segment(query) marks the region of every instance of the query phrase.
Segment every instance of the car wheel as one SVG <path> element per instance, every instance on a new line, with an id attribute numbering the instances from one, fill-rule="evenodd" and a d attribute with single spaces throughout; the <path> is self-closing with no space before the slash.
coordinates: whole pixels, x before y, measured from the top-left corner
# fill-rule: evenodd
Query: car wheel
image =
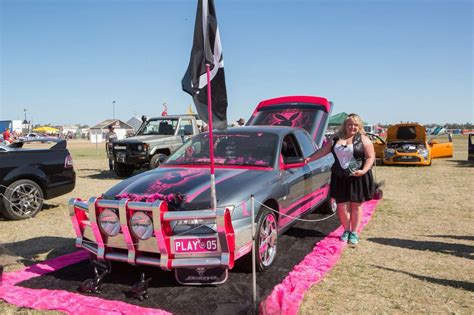
<path id="1" fill-rule="evenodd" d="M 256 267 L 257 271 L 263 271 L 269 268 L 273 263 L 277 253 L 278 230 L 277 226 L 278 226 L 276 217 L 274 213 L 266 209 L 262 209 L 258 215 L 256 220 L 257 224 L 255 243 L 256 253 Z"/>
<path id="2" fill-rule="evenodd" d="M 43 191 L 39 185 L 33 181 L 24 179 L 13 182 L 13 183 L 8 186 L 3 197 L 3 203 L 4 207 L 0 209 L 6 218 L 14 220 L 20 220 L 33 217 L 42 209 L 44 197 Z"/>
<path id="3" fill-rule="evenodd" d="M 119 163 L 115 162 L 114 165 L 114 171 L 117 176 L 122 178 L 123 177 L 128 177 L 132 175 L 134 171 L 134 167 L 133 166 L 122 163 Z"/>
<path id="4" fill-rule="evenodd" d="M 165 161 L 168 156 L 164 154 L 160 153 L 154 155 L 153 156 L 150 161 L 149 166 L 150 169 L 153 169 L 157 167 L 162 163 Z"/>
<path id="5" fill-rule="evenodd" d="M 319 212 L 323 214 L 334 214 L 337 210 L 337 204 L 334 198 L 332 198 L 328 197 L 327 199 L 321 207 Z"/>

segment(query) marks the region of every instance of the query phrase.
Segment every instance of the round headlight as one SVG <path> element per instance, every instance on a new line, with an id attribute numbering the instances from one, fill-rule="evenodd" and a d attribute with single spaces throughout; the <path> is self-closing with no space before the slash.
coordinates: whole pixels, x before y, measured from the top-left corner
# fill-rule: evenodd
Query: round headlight
<path id="1" fill-rule="evenodd" d="M 139 150 L 137 151 L 142 151 L 143 148 L 142 145 L 138 145 L 137 149 Z"/>
<path id="2" fill-rule="evenodd" d="M 100 213 L 99 218 L 99 225 L 103 232 L 109 236 L 113 236 L 117 235 L 120 231 L 120 222 L 119 218 L 115 212 L 110 209 L 106 209 Z"/>
<path id="3" fill-rule="evenodd" d="M 138 238 L 142 240 L 145 240 L 151 237 L 153 233 L 153 226 L 151 218 L 146 214 L 143 212 L 137 212 L 132 215 L 130 222 L 131 229 L 134 235 Z"/>

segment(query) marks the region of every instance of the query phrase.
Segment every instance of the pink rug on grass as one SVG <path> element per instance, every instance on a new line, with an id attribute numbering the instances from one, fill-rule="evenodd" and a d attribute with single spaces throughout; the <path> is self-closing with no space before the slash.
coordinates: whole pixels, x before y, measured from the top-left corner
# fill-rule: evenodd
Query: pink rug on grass
<path id="1" fill-rule="evenodd" d="M 305 293 L 309 290 L 311 286 L 319 282 L 327 272 L 331 270 L 338 261 L 341 255 L 343 250 L 347 245 L 346 243 L 338 240 L 343 231 L 342 226 L 332 232 L 325 238 L 316 245 L 312 252 L 305 257 L 288 275 L 280 284 L 276 285 L 272 292 L 260 305 L 260 312 L 263 314 L 297 314 Z M 371 200 L 363 204 L 363 216 L 359 232 L 368 223 L 377 206 L 378 200 Z"/>
<path id="2" fill-rule="evenodd" d="M 88 252 L 82 250 L 58 257 L 23 269 L 18 271 L 4 274 L 0 286 L 0 298 L 11 304 L 35 309 L 56 310 L 71 314 L 82 314 L 86 315 L 101 314 L 171 314 L 162 310 L 142 307 L 118 301 L 112 301 L 60 290 L 32 289 L 16 286 L 17 283 L 52 272 L 87 259 L 89 256 Z M 289 274 L 282 283 L 277 285 L 272 292 L 260 305 L 260 311 L 265 314 L 296 314 L 306 291 L 313 285 L 320 281 L 323 277 L 337 262 L 346 244 L 338 240 L 342 232 L 342 226 L 331 233 L 314 247 L 312 252 L 305 257 Z M 379 201 L 373 200 L 363 204 L 364 211 L 361 229 L 368 223 Z"/>

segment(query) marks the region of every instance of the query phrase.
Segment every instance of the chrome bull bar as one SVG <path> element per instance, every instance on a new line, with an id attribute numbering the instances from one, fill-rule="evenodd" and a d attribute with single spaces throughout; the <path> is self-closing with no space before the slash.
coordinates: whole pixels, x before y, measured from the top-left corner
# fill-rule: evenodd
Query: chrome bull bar
<path id="1" fill-rule="evenodd" d="M 98 260 L 111 260 L 124 262 L 134 265 L 144 265 L 157 266 L 164 270 L 169 270 L 182 267 L 220 267 L 232 269 L 234 265 L 235 237 L 229 209 L 220 207 L 216 210 L 169 211 L 166 201 L 158 200 L 154 202 L 138 202 L 127 199 L 115 200 L 108 200 L 92 196 L 87 203 L 79 199 L 69 199 L 68 207 L 76 237 L 75 247 L 83 248 L 96 255 Z M 195 219 L 216 219 L 217 233 L 210 235 L 199 235 L 199 237 L 217 236 L 218 251 L 201 255 L 194 253 L 176 255 L 173 248 L 175 240 L 190 237 L 172 235 L 170 221 L 183 220 L 192 220 Z M 155 243 L 151 246 L 153 250 L 143 250 L 139 244 L 144 242 L 133 235 L 129 223 L 129 217 L 136 211 L 148 212 L 153 224 L 153 234 Z M 103 232 L 98 219 L 100 214 L 105 209 L 113 209 L 117 211 L 120 222 L 120 233 L 114 237 L 116 243 L 112 244 L 107 240 L 111 238 Z M 117 247 L 123 251 L 114 251 Z M 148 245 L 153 240 L 147 240 Z M 120 246 L 117 246 L 117 238 Z"/>

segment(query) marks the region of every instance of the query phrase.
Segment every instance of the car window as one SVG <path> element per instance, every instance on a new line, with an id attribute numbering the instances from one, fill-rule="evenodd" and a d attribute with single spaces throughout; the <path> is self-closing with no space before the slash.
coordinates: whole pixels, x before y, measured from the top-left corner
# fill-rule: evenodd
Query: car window
<path id="1" fill-rule="evenodd" d="M 295 133 L 299 144 L 303 153 L 303 157 L 307 157 L 314 153 L 315 149 L 316 149 L 316 145 L 308 133 L 302 130 L 297 130 Z"/>
<path id="2" fill-rule="evenodd" d="M 250 132 L 236 130 L 232 132 L 216 132 L 213 137 L 214 161 L 215 165 L 228 165 L 236 166 L 240 165 L 269 167 L 273 166 L 278 150 L 278 137 L 276 134 L 264 132 Z M 185 165 L 200 164 L 210 164 L 209 149 L 209 133 L 203 133 L 192 138 L 171 155 L 164 164 L 170 165 L 175 164 Z"/>
<path id="3" fill-rule="evenodd" d="M 283 139 L 281 152 L 283 159 L 286 163 L 287 158 L 293 158 L 302 157 L 302 155 L 301 151 L 293 134 L 289 134 L 291 135 L 284 136 L 286 137 Z"/>

